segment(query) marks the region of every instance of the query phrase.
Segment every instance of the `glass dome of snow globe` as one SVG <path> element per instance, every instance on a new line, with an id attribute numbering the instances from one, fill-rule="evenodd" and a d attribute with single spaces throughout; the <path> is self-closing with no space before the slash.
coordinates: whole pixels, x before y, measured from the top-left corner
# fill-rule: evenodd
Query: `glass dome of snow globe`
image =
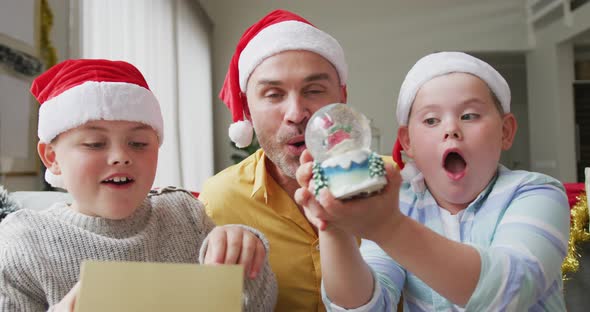
<path id="1" fill-rule="evenodd" d="M 369 120 L 362 114 L 356 111 L 346 104 L 336 103 L 324 107 L 314 113 L 308 123 L 305 133 L 305 138 L 306 146 L 314 158 L 315 162 L 322 162 L 329 158 L 355 150 L 369 150 L 371 143 L 371 132 Z"/>

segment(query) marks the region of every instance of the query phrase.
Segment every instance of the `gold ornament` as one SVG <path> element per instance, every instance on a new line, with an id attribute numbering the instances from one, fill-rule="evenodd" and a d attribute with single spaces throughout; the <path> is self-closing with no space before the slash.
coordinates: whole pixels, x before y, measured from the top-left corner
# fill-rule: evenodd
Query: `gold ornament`
<path id="1" fill-rule="evenodd" d="M 563 263 L 562 264 L 562 275 L 564 280 L 568 279 L 567 274 L 577 272 L 579 268 L 579 259 L 580 255 L 577 251 L 577 246 L 582 242 L 586 242 L 590 240 L 589 225 L 588 199 L 586 193 L 581 193 L 581 195 L 577 196 L 577 201 L 573 208 L 570 211 L 571 215 L 570 236 L 568 242 L 568 251 Z"/>
<path id="2" fill-rule="evenodd" d="M 49 68 L 57 63 L 57 55 L 56 50 L 51 41 L 50 37 L 50 33 L 53 23 L 53 14 L 47 0 L 41 0 L 40 9 L 41 7 L 41 17 L 40 50 L 41 56 L 44 61 L 47 69 Z"/>

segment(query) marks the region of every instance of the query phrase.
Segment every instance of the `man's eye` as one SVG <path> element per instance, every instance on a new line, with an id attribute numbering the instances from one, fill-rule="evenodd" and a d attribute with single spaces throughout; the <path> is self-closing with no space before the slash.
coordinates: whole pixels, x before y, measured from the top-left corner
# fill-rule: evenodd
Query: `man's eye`
<path id="1" fill-rule="evenodd" d="M 104 147 L 106 144 L 103 142 L 85 142 L 87 143 L 82 143 L 83 146 L 89 148 L 94 149 L 98 149 Z"/>
<path id="2" fill-rule="evenodd" d="M 324 91 L 320 89 L 309 89 L 311 90 L 306 90 L 305 93 L 310 95 L 319 94 L 323 93 Z"/>
<path id="3" fill-rule="evenodd" d="M 461 120 L 474 120 L 479 118 L 479 114 L 473 113 L 466 113 L 468 114 L 464 114 L 461 116 Z"/>
<path id="4" fill-rule="evenodd" d="M 264 94 L 265 99 L 266 98 L 273 99 L 280 99 L 283 95 L 283 93 L 275 91 L 269 91 Z"/>

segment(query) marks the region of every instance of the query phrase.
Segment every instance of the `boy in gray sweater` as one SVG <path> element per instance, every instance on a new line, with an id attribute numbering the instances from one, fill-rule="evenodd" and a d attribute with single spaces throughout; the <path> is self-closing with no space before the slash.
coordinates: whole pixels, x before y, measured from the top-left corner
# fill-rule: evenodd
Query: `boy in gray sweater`
<path id="1" fill-rule="evenodd" d="M 276 300 L 277 284 L 267 260 L 268 244 L 262 234 L 251 228 L 235 225 L 216 227 L 207 216 L 201 203 L 189 192 L 172 187 L 150 192 L 155 177 L 159 148 L 163 139 L 163 122 L 159 105 L 142 75 L 134 66 L 126 62 L 88 59 L 63 61 L 34 80 L 31 91 L 40 103 L 38 135 L 38 152 L 47 169 L 46 180 L 54 186 L 66 189 L 74 199 L 72 204 L 58 203 L 43 211 L 21 210 L 11 214 L 0 223 L 0 311 L 73 311 L 79 287 L 79 273 L 82 260 L 141 261 L 216 264 L 242 264 L 245 272 L 244 308 L 248 311 L 272 311 Z"/>

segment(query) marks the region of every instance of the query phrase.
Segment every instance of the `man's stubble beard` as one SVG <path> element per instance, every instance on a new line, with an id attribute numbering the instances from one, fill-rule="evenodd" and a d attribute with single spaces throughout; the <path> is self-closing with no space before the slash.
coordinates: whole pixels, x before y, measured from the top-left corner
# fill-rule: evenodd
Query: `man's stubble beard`
<path id="1" fill-rule="evenodd" d="M 289 131 L 289 133 L 281 133 L 280 129 L 275 137 L 268 137 L 264 135 L 259 136 L 257 131 L 257 138 L 261 148 L 263 149 L 266 155 L 284 175 L 292 179 L 296 179 L 296 171 L 300 164 L 299 161 L 299 157 L 291 157 L 281 150 L 284 148 L 283 142 L 287 142 L 291 138 L 297 135 L 304 134 L 304 130 L 301 130 L 298 126 L 298 129 L 294 131 Z"/>

